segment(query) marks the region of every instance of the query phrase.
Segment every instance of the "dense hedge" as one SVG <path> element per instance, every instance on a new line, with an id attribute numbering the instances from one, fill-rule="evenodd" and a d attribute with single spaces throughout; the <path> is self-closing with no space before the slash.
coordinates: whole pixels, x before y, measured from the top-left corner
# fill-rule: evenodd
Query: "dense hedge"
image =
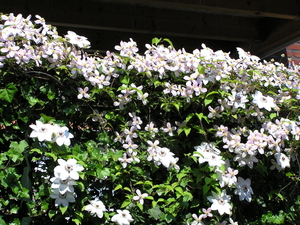
<path id="1" fill-rule="evenodd" d="M 87 39 L 70 31 L 63 37 L 58 35 L 55 27 L 46 24 L 43 18 L 10 14 L 1 16 L 0 41 L 0 224 L 102 224 L 106 223 L 133 224 L 300 224 L 299 178 L 300 166 L 298 157 L 300 128 L 298 115 L 299 109 L 299 76 L 298 67 L 290 69 L 279 63 L 265 62 L 237 47 L 239 58 L 234 60 L 226 52 L 212 50 L 204 45 L 190 54 L 183 49 L 176 50 L 168 39 L 153 39 L 151 44 L 146 45 L 147 51 L 141 54 L 134 40 L 123 41 L 115 47 L 117 53 L 106 52 L 106 56 L 87 54 L 84 49 L 91 45 Z"/>

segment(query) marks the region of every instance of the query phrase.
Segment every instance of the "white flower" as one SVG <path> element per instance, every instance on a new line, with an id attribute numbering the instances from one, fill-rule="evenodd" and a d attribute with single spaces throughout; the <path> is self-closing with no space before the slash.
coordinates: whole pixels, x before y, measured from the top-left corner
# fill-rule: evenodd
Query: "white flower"
<path id="1" fill-rule="evenodd" d="M 50 197 L 55 199 L 55 206 L 59 206 L 61 205 L 67 207 L 69 206 L 69 202 L 75 202 L 75 198 L 73 193 L 69 192 L 65 192 L 64 194 L 60 193 L 58 189 L 52 189 L 52 194 L 50 194 Z"/>
<path id="2" fill-rule="evenodd" d="M 107 210 L 105 206 L 102 201 L 98 200 L 94 200 L 90 201 L 90 204 L 85 207 L 85 210 L 90 212 L 91 214 L 95 214 L 98 216 L 96 217 L 102 218 L 103 216 L 103 212 L 107 211 Z"/>
<path id="3" fill-rule="evenodd" d="M 81 48 L 89 48 L 90 44 L 90 43 L 87 39 L 86 37 L 80 36 L 76 34 L 76 33 L 72 31 L 68 31 L 68 34 L 64 36 L 69 40 L 69 42 L 72 44 L 76 45 Z"/>
<path id="4" fill-rule="evenodd" d="M 229 203 L 229 202 L 231 198 L 230 196 L 226 194 L 226 190 L 223 190 L 220 196 L 217 193 L 213 192 L 212 191 L 213 196 L 208 196 L 207 198 L 212 204 L 210 208 L 213 210 L 218 210 L 219 214 L 222 215 L 225 213 L 230 215 L 232 207 L 231 206 Z"/>
<path id="5" fill-rule="evenodd" d="M 236 93 L 235 91 L 232 91 L 232 96 L 229 96 L 228 98 L 229 100 L 228 105 L 232 105 L 234 110 L 235 109 L 236 109 L 240 107 L 245 109 L 245 103 L 249 101 L 247 98 L 248 97 L 242 94 L 244 93 L 240 92 Z"/>
<path id="6" fill-rule="evenodd" d="M 217 166 L 218 167 L 225 163 L 222 159 L 222 157 L 217 154 L 220 154 L 220 150 L 215 147 L 212 143 L 203 142 L 200 146 L 196 146 L 194 147 L 197 152 L 197 153 L 192 156 L 194 156 L 198 157 L 198 161 L 200 165 L 201 164 L 205 162 L 208 162 L 211 167 Z M 201 154 L 198 154 L 199 153 Z"/>
<path id="7" fill-rule="evenodd" d="M 37 137 L 40 142 L 45 140 L 46 141 L 50 141 L 52 140 L 52 136 L 54 129 L 54 127 L 50 124 L 44 124 L 41 122 L 37 120 L 36 123 L 36 125 L 30 125 L 30 129 L 31 127 L 33 130 L 30 135 L 31 138 Z"/>
<path id="8" fill-rule="evenodd" d="M 232 168 L 228 167 L 227 170 L 223 171 L 220 169 L 218 169 L 215 171 L 217 175 L 217 178 L 219 181 L 220 186 L 223 187 L 226 185 L 229 187 L 233 186 L 237 181 L 236 175 L 238 174 L 238 170 L 233 170 Z"/>
<path id="9" fill-rule="evenodd" d="M 210 167 L 219 167 L 224 164 L 226 163 L 224 162 L 226 161 L 222 160 L 222 157 L 215 154 L 209 154 L 207 158 L 206 159 L 206 160 L 208 163 Z"/>
<path id="10" fill-rule="evenodd" d="M 60 174 L 55 174 L 55 177 L 53 177 L 49 180 L 54 183 L 52 183 L 51 188 L 58 189 L 61 194 L 63 194 L 67 192 L 74 192 L 74 188 L 73 185 L 77 185 L 77 184 L 74 180 L 69 177 L 65 178 L 62 179 L 59 175 Z"/>
<path id="11" fill-rule="evenodd" d="M 241 201 L 245 199 L 249 202 L 251 202 L 252 196 L 251 198 L 251 194 L 253 194 L 253 191 L 251 187 L 251 180 L 249 178 L 245 180 L 241 177 L 238 177 L 238 182 L 236 184 L 236 188 L 234 192 L 237 195 L 239 195 L 239 200 Z"/>
<path id="12" fill-rule="evenodd" d="M 256 91 L 254 95 L 252 95 L 253 97 L 253 103 L 255 103 L 258 107 L 259 108 L 264 108 L 269 111 L 271 111 L 271 108 L 275 108 L 277 107 L 275 103 L 274 104 L 274 99 L 272 97 L 268 96 L 267 97 L 263 96 L 261 92 L 260 91 Z"/>
<path id="13" fill-rule="evenodd" d="M 120 225 L 129 225 L 133 220 L 132 216 L 131 216 L 129 211 L 127 210 L 117 210 L 117 213 L 119 214 L 115 214 L 111 219 L 112 222 L 115 222 L 119 224 Z"/>
<path id="14" fill-rule="evenodd" d="M 178 172 L 180 169 L 180 167 L 175 163 L 177 163 L 179 159 L 177 156 L 176 158 L 172 157 L 170 159 L 170 164 L 168 168 L 166 169 L 171 170 L 173 168 L 175 168 Z"/>
<path id="15" fill-rule="evenodd" d="M 60 178 L 64 180 L 65 179 L 68 177 L 72 178 L 70 179 L 78 180 L 79 178 L 79 176 L 78 171 L 82 171 L 84 169 L 82 165 L 77 164 L 77 160 L 73 159 L 69 159 L 66 161 L 62 159 L 58 159 L 59 166 L 57 166 L 54 168 L 54 172 L 58 174 L 59 174 Z"/>
<path id="16" fill-rule="evenodd" d="M 66 127 L 61 127 L 58 125 L 54 125 L 55 132 L 54 137 L 55 142 L 60 146 L 64 145 L 62 144 L 69 146 L 70 144 L 70 139 L 74 137 L 73 134 L 69 133 L 68 128 Z"/>
<path id="17" fill-rule="evenodd" d="M 164 165 L 164 166 L 168 168 L 170 165 L 171 161 L 174 157 L 173 158 L 174 153 L 171 152 L 170 149 L 164 147 L 162 148 L 157 149 L 157 153 L 155 158 L 154 158 L 157 164 L 159 165 L 160 163 Z"/>
<path id="18" fill-rule="evenodd" d="M 228 225 L 238 225 L 238 222 L 233 221 L 232 218 L 229 218 L 229 220 L 230 224 Z"/>
<path id="19" fill-rule="evenodd" d="M 192 214 L 192 216 L 194 219 L 194 220 L 191 225 L 204 225 L 204 223 L 202 221 L 203 215 L 200 215 L 199 218 L 196 214 Z"/>
<path id="20" fill-rule="evenodd" d="M 274 155 L 276 159 L 278 165 L 281 169 L 285 169 L 286 167 L 290 167 L 290 160 L 285 154 L 281 153 L 275 153 Z"/>
<path id="21" fill-rule="evenodd" d="M 126 168 L 128 163 L 129 163 L 129 164 L 133 162 L 133 158 L 127 158 L 127 154 L 125 153 L 124 153 L 122 158 L 117 159 L 121 162 L 122 162 L 122 167 L 125 168 Z"/>
<path id="22" fill-rule="evenodd" d="M 134 195 L 133 200 L 138 201 L 143 205 L 144 203 L 144 198 L 148 197 L 148 194 L 147 193 L 143 193 L 143 195 L 139 189 L 136 190 L 137 196 L 135 196 Z"/>

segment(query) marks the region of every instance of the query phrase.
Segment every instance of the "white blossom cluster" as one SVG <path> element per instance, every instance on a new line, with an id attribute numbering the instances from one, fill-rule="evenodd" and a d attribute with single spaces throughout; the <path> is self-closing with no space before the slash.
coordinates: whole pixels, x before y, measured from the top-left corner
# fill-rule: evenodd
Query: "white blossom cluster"
<path id="1" fill-rule="evenodd" d="M 74 185 L 77 185 L 76 180 L 78 180 L 79 176 L 78 172 L 82 171 L 84 169 L 82 165 L 78 164 L 77 165 L 77 160 L 73 159 L 69 159 L 66 161 L 62 159 L 58 159 L 59 166 L 54 167 L 54 176 L 49 180 L 52 182 L 51 189 L 52 187 L 52 192 L 50 195 L 50 197 L 55 199 L 55 206 L 59 206 L 60 205 L 68 207 L 70 202 L 71 203 L 75 202 L 75 198 Z"/>
<path id="2" fill-rule="evenodd" d="M 137 131 L 142 129 L 141 124 L 142 126 L 143 122 L 139 116 L 138 117 L 134 111 L 128 114 L 132 119 L 126 123 L 130 127 L 125 129 L 120 135 L 118 132 L 115 132 L 116 138 L 113 140 L 116 142 L 120 142 L 126 151 L 121 158 L 117 159 L 122 163 L 123 168 L 126 168 L 128 164 L 135 162 L 139 164 L 140 160 L 138 157 L 138 150 L 139 146 L 134 142 L 138 137 L 138 133 Z M 147 161 L 153 161 L 156 166 L 163 165 L 169 170 L 174 169 L 179 170 L 180 169 L 177 163 L 180 158 L 174 157 L 174 153 L 173 153 L 167 148 L 158 146 L 159 142 L 158 140 L 152 141 L 148 140 L 147 143 L 149 146 L 147 150 L 148 154 Z M 151 122 L 145 126 L 144 130 L 151 134 L 154 139 L 159 130 L 154 124 L 155 123 Z M 165 127 L 159 129 L 167 133 L 171 136 L 173 136 L 173 131 L 176 130 L 176 127 L 171 127 L 171 123 L 167 123 Z"/>
<path id="3" fill-rule="evenodd" d="M 41 122 L 37 120 L 35 125 L 30 125 L 30 126 L 33 130 L 30 135 L 31 138 L 37 138 L 40 142 L 44 141 L 55 142 L 60 146 L 65 145 L 69 146 L 70 144 L 70 139 L 74 137 L 73 134 L 69 133 L 69 129 L 68 128 L 64 126 L 62 127 L 56 124 L 55 125 L 49 124 L 44 124 Z"/>
<path id="4" fill-rule="evenodd" d="M 197 157 L 199 164 L 207 162 L 209 166 L 214 168 L 214 172 L 217 174 L 217 178 L 219 181 L 220 187 L 224 188 L 226 186 L 230 187 L 235 189 L 234 193 L 239 196 L 239 198 L 241 201 L 245 199 L 250 202 L 252 198 L 253 191 L 251 187 L 251 181 L 249 178 L 245 180 L 241 177 L 236 177 L 239 171 L 230 167 L 230 163 L 228 159 L 224 160 L 222 158 L 220 155 L 221 151 L 215 147 L 214 143 L 203 142 L 200 146 L 195 146 L 196 153 L 194 152 L 193 156 Z M 221 194 L 216 193 L 212 191 L 212 196 L 209 196 L 208 199 L 212 204 L 210 208 L 212 210 L 217 210 L 221 216 L 225 213 L 229 215 L 231 214 L 232 206 L 230 203 L 231 196 L 227 194 L 225 188 Z M 203 215 L 197 218 L 200 224 L 202 223 Z"/>

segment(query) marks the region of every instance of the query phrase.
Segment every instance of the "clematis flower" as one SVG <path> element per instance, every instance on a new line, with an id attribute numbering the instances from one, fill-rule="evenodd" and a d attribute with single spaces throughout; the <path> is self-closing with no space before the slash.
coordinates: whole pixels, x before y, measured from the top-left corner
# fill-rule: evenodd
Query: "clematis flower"
<path id="1" fill-rule="evenodd" d="M 232 91 L 232 95 L 228 97 L 229 100 L 228 105 L 234 106 L 233 107 L 234 112 L 236 109 L 240 107 L 244 109 L 245 109 L 245 103 L 249 101 L 245 95 L 241 92 L 236 93 L 235 91 Z"/>
<path id="2" fill-rule="evenodd" d="M 202 217 L 205 218 L 209 217 L 213 217 L 213 216 L 211 212 L 212 209 L 210 208 L 207 209 L 203 208 L 202 211 L 203 212 Z"/>
<path id="3" fill-rule="evenodd" d="M 163 130 L 165 132 L 169 134 L 169 136 L 173 136 L 173 131 L 177 130 L 176 129 L 176 127 L 174 126 L 172 127 L 169 121 L 168 123 L 167 123 L 165 128 L 163 127 L 160 129 Z"/>
<path id="4" fill-rule="evenodd" d="M 203 215 L 200 215 L 199 218 L 196 214 L 192 214 L 192 216 L 194 219 L 194 220 L 191 225 L 204 225 L 203 221 L 202 223 Z"/>
<path id="5" fill-rule="evenodd" d="M 272 97 L 268 96 L 267 97 L 263 96 L 261 92 L 260 91 L 256 91 L 254 95 L 252 95 L 253 97 L 253 103 L 257 105 L 259 109 L 260 108 L 264 108 L 269 111 L 271 111 L 271 108 L 275 108 L 277 107 L 275 103 L 274 104 L 274 99 Z"/>
<path id="6" fill-rule="evenodd" d="M 160 148 L 157 150 L 157 154 L 155 158 L 154 158 L 157 164 L 158 164 L 162 163 L 161 164 L 168 168 L 170 164 L 173 157 L 174 153 L 171 152 L 170 149 L 163 147 L 164 148 Z"/>
<path id="7" fill-rule="evenodd" d="M 200 165 L 201 164 L 205 162 L 208 162 L 209 166 L 213 167 L 216 166 L 218 167 L 225 163 L 221 156 L 217 155 L 220 154 L 220 150 L 215 147 L 212 143 L 203 142 L 200 146 L 196 146 L 194 147 L 197 152 L 197 153 L 192 156 L 194 156 L 198 157 L 198 161 Z"/>
<path id="8" fill-rule="evenodd" d="M 216 194 L 218 193 L 212 192 L 213 196 L 208 196 L 207 198 L 212 204 L 210 208 L 213 210 L 218 210 L 219 214 L 221 215 L 225 214 L 223 213 L 230 214 L 231 212 L 232 207 L 229 203 L 229 202 L 231 198 L 230 196 L 226 194 L 226 190 L 223 190 L 221 194 L 221 195 Z"/>
<path id="9" fill-rule="evenodd" d="M 64 36 L 69 40 L 69 42 L 72 44 L 76 45 L 81 48 L 89 48 L 90 44 L 90 43 L 87 39 L 86 37 L 77 35 L 76 33 L 72 31 L 68 31 L 68 34 Z"/>
<path id="10" fill-rule="evenodd" d="M 52 182 L 51 188 L 56 189 L 58 189 L 61 194 L 63 194 L 67 192 L 67 191 L 72 193 L 74 192 L 74 188 L 73 186 L 78 184 L 73 179 L 69 177 L 65 178 L 61 178 L 59 175 L 61 174 L 55 174 L 55 177 L 53 177 L 49 180 Z"/>
<path id="11" fill-rule="evenodd" d="M 134 195 L 133 200 L 138 201 L 143 205 L 144 203 L 144 198 L 148 197 L 148 194 L 147 193 L 143 193 L 143 195 L 139 189 L 136 190 L 137 196 L 135 196 Z"/>
<path id="12" fill-rule="evenodd" d="M 245 180 L 241 177 L 238 177 L 238 182 L 236 184 L 236 188 L 234 192 L 237 195 L 239 195 L 239 200 L 241 201 L 245 199 L 249 202 L 251 202 L 252 196 L 251 198 L 251 194 L 253 194 L 253 191 L 251 187 L 251 180 L 249 178 Z"/>
<path id="13" fill-rule="evenodd" d="M 90 98 L 90 95 L 87 93 L 89 89 L 88 87 L 83 88 L 85 89 L 79 88 L 78 89 L 79 93 L 77 97 L 78 99 L 82 99 L 83 97 L 86 98 Z"/>
<path id="14" fill-rule="evenodd" d="M 286 167 L 290 167 L 290 159 L 283 153 L 275 153 L 274 155 L 276 159 L 277 163 L 277 164 L 281 169 L 285 169 Z"/>
<path id="15" fill-rule="evenodd" d="M 59 166 L 57 166 L 54 168 L 54 172 L 60 175 L 58 176 L 63 180 L 67 179 L 69 177 L 74 180 L 78 180 L 79 179 L 79 175 L 78 172 L 83 170 L 84 169 L 82 165 L 77 164 L 77 160 L 73 159 L 69 159 L 66 161 L 62 159 L 58 159 Z"/>
<path id="16" fill-rule="evenodd" d="M 52 193 L 50 195 L 51 198 L 55 199 L 55 206 L 57 207 L 61 205 L 65 207 L 68 207 L 70 202 L 75 202 L 75 198 L 73 193 L 68 191 L 63 194 L 57 189 L 52 189 Z"/>
<path id="17" fill-rule="evenodd" d="M 133 158 L 127 158 L 127 153 L 124 153 L 122 158 L 117 159 L 122 163 L 122 167 L 125 168 L 126 168 L 128 163 L 129 163 L 129 164 L 133 162 Z"/>
<path id="18" fill-rule="evenodd" d="M 111 219 L 112 222 L 115 222 L 119 224 L 120 225 L 129 225 L 133 220 L 132 216 L 131 216 L 129 211 L 127 210 L 117 210 L 117 213 L 119 214 L 115 214 Z"/>
<path id="19" fill-rule="evenodd" d="M 90 204 L 85 207 L 85 210 L 90 212 L 91 214 L 95 214 L 97 217 L 102 218 L 103 216 L 103 212 L 107 211 L 106 207 L 105 206 L 102 201 L 98 200 L 94 200 L 90 201 Z"/>
<path id="20" fill-rule="evenodd" d="M 37 137 L 40 142 L 43 141 L 50 141 L 52 140 L 52 136 L 54 129 L 54 127 L 50 124 L 44 124 L 41 122 L 37 120 L 36 123 L 36 125 L 30 125 L 30 129 L 31 127 L 33 130 L 30 135 L 31 138 Z"/>
<path id="21" fill-rule="evenodd" d="M 58 125 L 54 125 L 54 131 L 55 131 L 54 135 L 54 139 L 56 143 L 60 146 L 64 145 L 62 144 L 69 146 L 71 142 L 70 143 L 70 139 L 74 137 L 73 134 L 69 133 L 68 128 L 66 127 L 61 127 Z"/>

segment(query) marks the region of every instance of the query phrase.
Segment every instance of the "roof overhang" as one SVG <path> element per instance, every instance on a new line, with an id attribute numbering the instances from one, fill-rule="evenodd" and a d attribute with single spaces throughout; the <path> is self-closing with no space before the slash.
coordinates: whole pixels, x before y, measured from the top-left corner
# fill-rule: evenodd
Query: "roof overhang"
<path id="1" fill-rule="evenodd" d="M 25 16 L 37 14 L 45 18 L 48 23 L 57 26 L 61 34 L 65 34 L 67 30 L 72 30 L 81 35 L 88 37 L 92 44 L 92 49 L 101 51 L 112 50 L 114 45 L 118 44 L 121 40 L 125 41 L 132 37 L 140 45 L 151 42 L 151 38 L 158 37 L 169 38 L 177 49 L 185 47 L 188 51 L 199 47 L 204 43 L 215 50 L 234 51 L 236 47 L 241 47 L 250 52 L 261 57 L 266 57 L 300 39 L 300 0 L 203 0 L 199 1 L 191 0 L 62 0 L 49 0 L 45 1 L 31 0 L 11 0 L 0 2 L 2 13 L 21 13 Z"/>

